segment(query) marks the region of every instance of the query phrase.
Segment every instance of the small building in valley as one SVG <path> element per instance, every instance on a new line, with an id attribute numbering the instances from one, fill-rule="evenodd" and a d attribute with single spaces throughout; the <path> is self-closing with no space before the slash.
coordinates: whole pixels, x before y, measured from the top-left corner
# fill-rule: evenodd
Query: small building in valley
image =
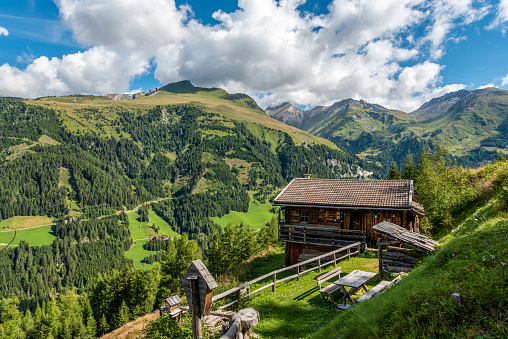
<path id="1" fill-rule="evenodd" d="M 375 243 L 376 239 L 372 227 L 384 220 L 400 226 L 410 231 L 419 233 L 419 225 L 420 217 L 424 215 L 423 207 L 413 200 L 413 180 L 356 180 L 334 179 L 312 179 L 308 178 L 297 178 L 291 181 L 286 187 L 274 200 L 274 206 L 279 206 L 279 240 L 286 242 L 286 265 L 292 265 L 298 262 L 299 258 L 306 252 L 313 252 L 321 254 L 358 241 L 364 244 Z"/>

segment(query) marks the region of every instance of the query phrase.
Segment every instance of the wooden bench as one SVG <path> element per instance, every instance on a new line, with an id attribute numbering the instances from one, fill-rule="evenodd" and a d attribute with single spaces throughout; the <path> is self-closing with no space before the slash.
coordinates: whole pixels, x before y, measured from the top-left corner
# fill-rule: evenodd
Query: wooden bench
<path id="1" fill-rule="evenodd" d="M 370 298 L 378 294 L 379 294 L 385 290 L 390 287 L 401 279 L 400 275 L 394 279 L 390 281 L 382 281 L 374 287 L 360 297 L 357 301 L 357 302 L 361 302 Z"/>
<path id="2" fill-rule="evenodd" d="M 329 295 L 339 290 L 340 290 L 340 286 L 335 284 L 332 284 L 323 288 L 322 289 L 321 284 L 338 275 L 340 279 L 340 274 L 342 273 L 341 268 L 342 267 L 338 267 L 318 277 L 317 278 L 317 284 L 319 285 L 319 289 L 320 295 L 322 298 L 322 294 L 325 293 Z"/>

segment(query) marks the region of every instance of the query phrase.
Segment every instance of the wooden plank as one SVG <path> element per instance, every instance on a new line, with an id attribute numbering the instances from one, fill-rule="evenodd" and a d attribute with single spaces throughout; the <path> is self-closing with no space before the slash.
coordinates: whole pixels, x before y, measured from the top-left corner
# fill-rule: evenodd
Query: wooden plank
<path id="1" fill-rule="evenodd" d="M 371 272 L 367 272 L 356 270 L 354 270 L 354 271 L 336 281 L 334 283 L 339 285 L 357 288 L 361 287 L 363 285 L 371 279 L 377 275 L 377 273 Z"/>

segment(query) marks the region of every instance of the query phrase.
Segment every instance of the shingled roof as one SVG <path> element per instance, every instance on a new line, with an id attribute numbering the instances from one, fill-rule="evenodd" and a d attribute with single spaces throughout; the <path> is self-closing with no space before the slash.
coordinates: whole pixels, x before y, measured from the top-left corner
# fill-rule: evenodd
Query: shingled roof
<path id="1" fill-rule="evenodd" d="M 334 179 L 314 179 L 296 178 L 288 184 L 284 190 L 274 199 L 274 205 L 290 206 L 293 205 L 304 205 L 324 207 L 372 208 L 376 209 L 385 208 L 411 210 L 419 214 L 423 214 L 423 208 L 418 204 L 412 201 L 413 193 L 413 184 L 412 180 L 356 180 Z"/>

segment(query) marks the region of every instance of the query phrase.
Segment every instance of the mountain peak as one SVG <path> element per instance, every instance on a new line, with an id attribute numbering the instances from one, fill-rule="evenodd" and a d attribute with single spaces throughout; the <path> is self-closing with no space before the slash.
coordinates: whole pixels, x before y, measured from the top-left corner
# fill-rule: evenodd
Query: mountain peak
<path id="1" fill-rule="evenodd" d="M 436 117 L 445 113 L 454 105 L 459 101 L 466 96 L 472 92 L 468 90 L 458 90 L 460 91 L 451 92 L 444 95 L 440 97 L 432 99 L 424 104 L 419 108 L 413 112 L 409 113 L 418 119 L 428 119 Z"/>

